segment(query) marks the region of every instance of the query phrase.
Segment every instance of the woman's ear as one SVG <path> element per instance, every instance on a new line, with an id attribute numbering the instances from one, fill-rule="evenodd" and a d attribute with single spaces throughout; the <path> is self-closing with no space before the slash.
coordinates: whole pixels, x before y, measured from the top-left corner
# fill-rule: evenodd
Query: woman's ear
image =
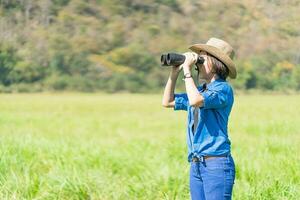
<path id="1" fill-rule="evenodd" d="M 209 71 L 209 72 L 213 73 L 213 69 L 214 71 L 212 64 L 211 58 L 208 54 L 207 56 L 207 64 Z"/>

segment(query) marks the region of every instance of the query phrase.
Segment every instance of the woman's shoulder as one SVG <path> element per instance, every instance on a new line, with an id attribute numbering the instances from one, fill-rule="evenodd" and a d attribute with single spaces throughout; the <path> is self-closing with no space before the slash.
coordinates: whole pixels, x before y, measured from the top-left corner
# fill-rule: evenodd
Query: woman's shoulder
<path id="1" fill-rule="evenodd" d="M 230 83 L 225 80 L 217 80 L 212 83 L 214 84 L 211 84 L 211 88 L 212 88 L 216 89 L 220 91 L 225 91 L 223 92 L 228 91 L 232 91 L 232 87 Z"/>

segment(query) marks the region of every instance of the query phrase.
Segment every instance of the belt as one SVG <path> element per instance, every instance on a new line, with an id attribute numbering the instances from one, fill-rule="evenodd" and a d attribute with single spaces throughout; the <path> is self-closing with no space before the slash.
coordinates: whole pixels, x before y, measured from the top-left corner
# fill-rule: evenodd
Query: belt
<path id="1" fill-rule="evenodd" d="M 192 162 L 203 162 L 205 160 L 212 158 L 222 157 L 226 157 L 229 155 L 222 155 L 218 156 L 202 156 L 198 157 L 194 156 L 192 159 Z"/>

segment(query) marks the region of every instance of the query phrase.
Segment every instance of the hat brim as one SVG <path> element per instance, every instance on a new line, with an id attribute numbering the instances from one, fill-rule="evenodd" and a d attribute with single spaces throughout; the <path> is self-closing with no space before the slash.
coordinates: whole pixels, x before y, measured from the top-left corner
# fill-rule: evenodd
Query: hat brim
<path id="1" fill-rule="evenodd" d="M 234 63 L 232 59 L 217 48 L 216 47 L 205 44 L 196 44 L 189 47 L 189 49 L 198 54 L 199 54 L 200 51 L 205 51 L 210 54 L 217 58 L 227 66 L 229 70 L 229 77 L 233 79 L 235 79 L 237 75 L 236 68 Z"/>

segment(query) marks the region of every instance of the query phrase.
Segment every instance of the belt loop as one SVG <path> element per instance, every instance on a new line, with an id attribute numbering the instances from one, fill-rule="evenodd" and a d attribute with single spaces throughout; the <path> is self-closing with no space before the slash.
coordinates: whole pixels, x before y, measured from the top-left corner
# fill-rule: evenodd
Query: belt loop
<path id="1" fill-rule="evenodd" d="M 206 167 L 206 164 L 205 159 L 203 155 L 201 155 L 200 158 L 201 163 Z"/>
<path id="2" fill-rule="evenodd" d="M 204 156 L 200 156 L 199 158 L 200 162 L 204 163 L 203 162 L 205 161 Z"/>

